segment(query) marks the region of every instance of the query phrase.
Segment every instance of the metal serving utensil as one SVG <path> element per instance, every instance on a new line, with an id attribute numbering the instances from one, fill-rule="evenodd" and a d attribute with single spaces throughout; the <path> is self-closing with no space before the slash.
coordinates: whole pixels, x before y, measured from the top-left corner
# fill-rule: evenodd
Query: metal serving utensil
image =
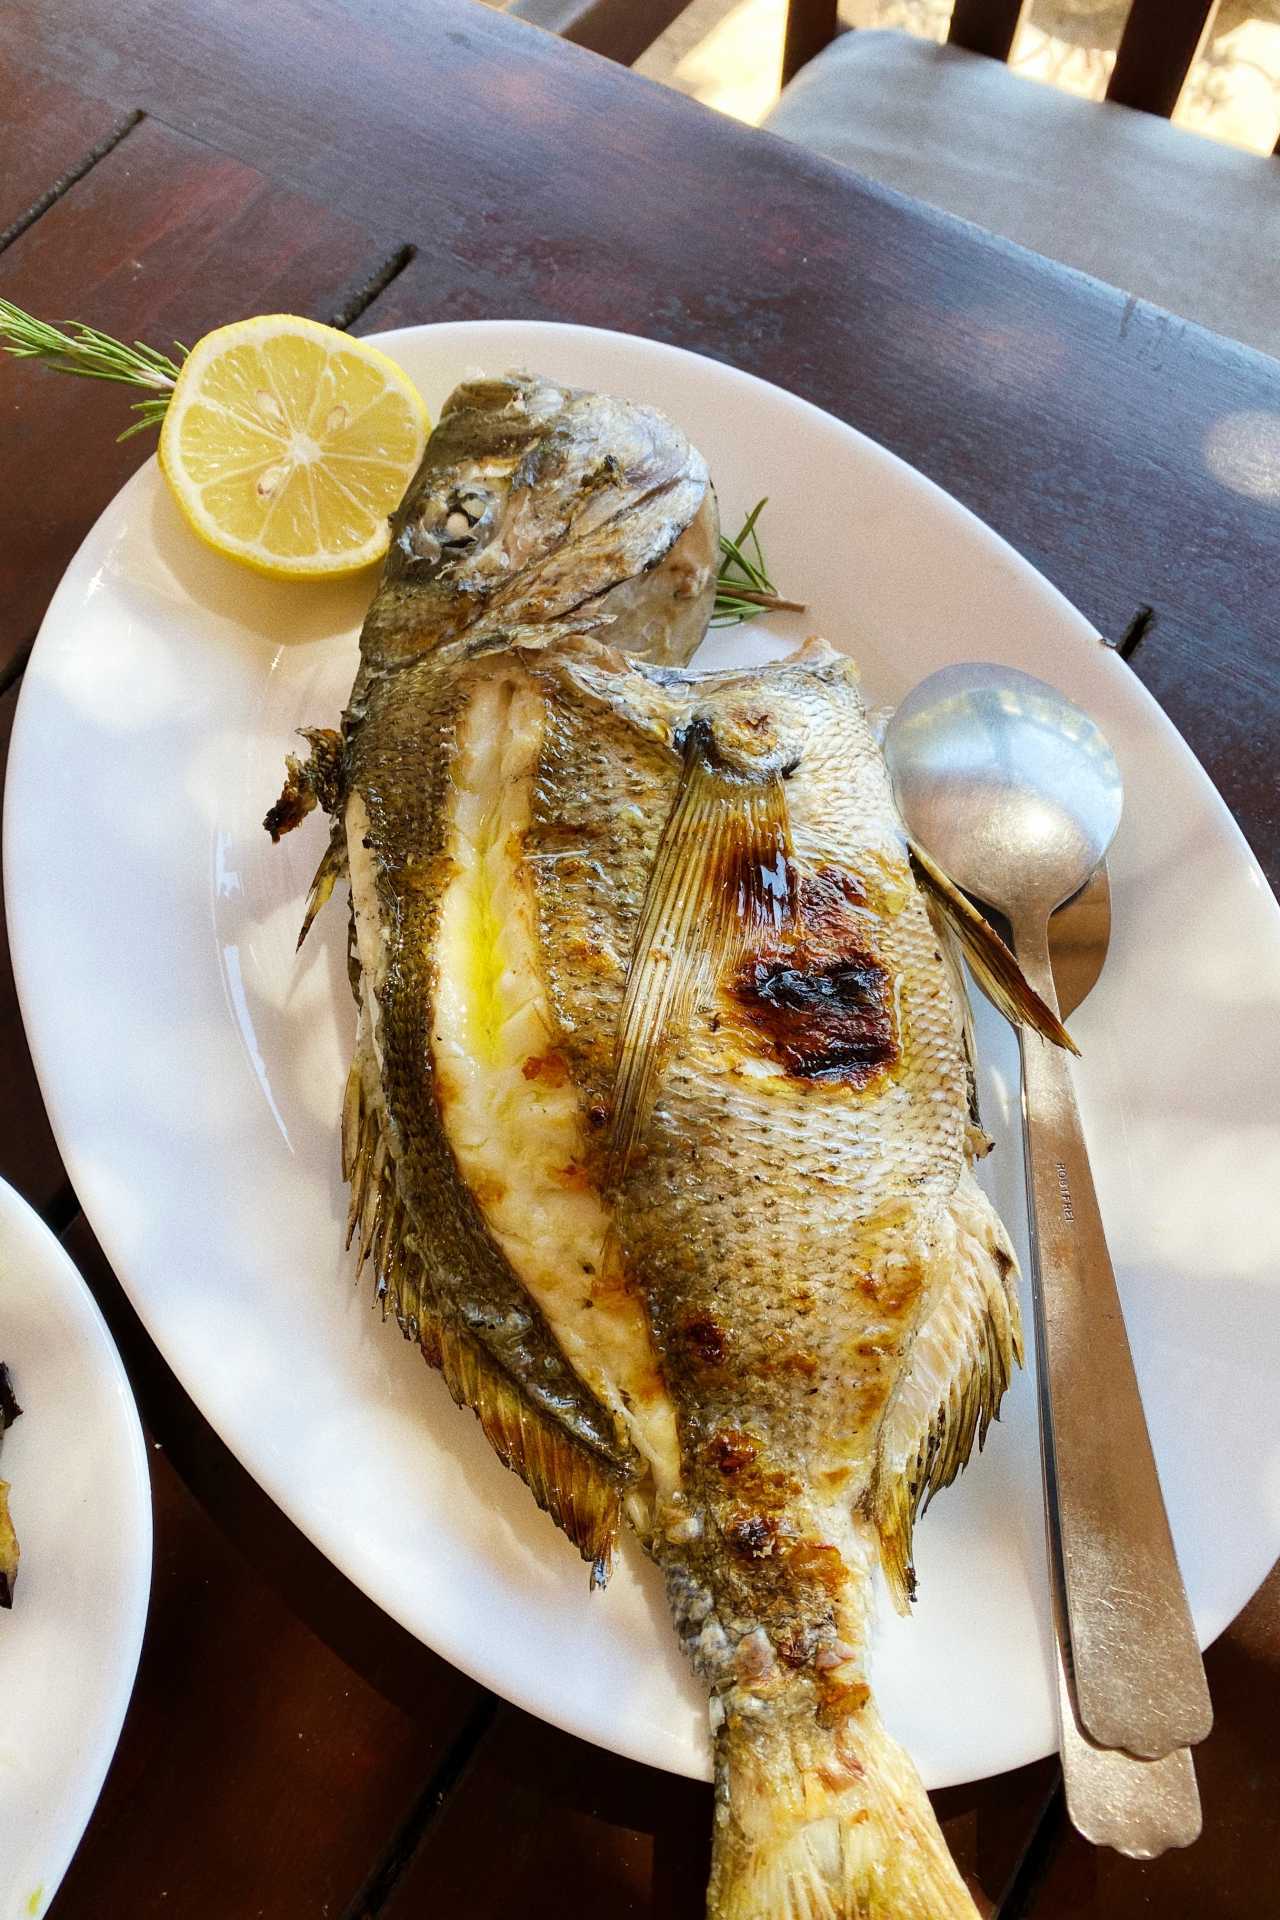
<path id="1" fill-rule="evenodd" d="M 1076 1011 L 1096 985 L 1106 960 L 1111 930 L 1111 894 L 1108 869 L 1105 858 L 1083 888 L 1051 915 L 1049 923 L 1049 954 L 1060 1016 L 1066 1021 Z"/>
<path id="2" fill-rule="evenodd" d="M 1078 1725 L 1068 1671 L 1070 1652 L 1058 1546 L 1051 1507 L 1046 1505 L 1047 1534 L 1053 1589 L 1061 1753 L 1068 1812 L 1075 1827 L 1094 1844 L 1110 1846 L 1132 1857 L 1148 1858 L 1195 1841 L 1201 1830 L 1200 1804 L 1191 1755 L 1185 1746 L 1157 1761 L 1139 1760 L 1124 1751 L 1100 1747 L 1089 1741 Z M 1067 1020 L 1083 1002 L 1100 977 L 1108 951 L 1111 922 L 1111 892 L 1105 859 L 1082 890 L 1050 915 L 1049 950 L 1060 1015 Z"/>
<path id="3" fill-rule="evenodd" d="M 1022 1035 L 1024 1099 L 1047 1493 L 1056 1513 L 1077 1711 L 1089 1740 L 1155 1761 L 1203 1737 L 1212 1719 L 1207 1689 L 1162 1501 L 1065 1057 L 1035 1035 Z M 1113 755 L 1092 720 L 1051 688 L 1012 669 L 967 665 L 932 676 L 902 704 L 888 727 L 885 745 L 900 805 L 912 833 L 957 883 L 1006 915 L 1023 970 L 1043 999 L 1055 1004 L 1047 941 L 1050 914 L 1093 875 L 1120 822 L 1121 786 Z"/>

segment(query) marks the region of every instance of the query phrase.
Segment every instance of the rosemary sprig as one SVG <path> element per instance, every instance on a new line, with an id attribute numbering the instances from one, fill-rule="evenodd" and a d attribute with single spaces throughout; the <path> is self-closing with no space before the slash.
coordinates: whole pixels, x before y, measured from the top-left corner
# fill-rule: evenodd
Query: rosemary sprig
<path id="1" fill-rule="evenodd" d="M 147 428 L 160 425 L 187 349 L 175 341 L 179 361 L 136 340 L 130 346 L 81 322 L 68 322 L 66 331 L 36 318 L 11 302 L 0 297 L 0 347 L 15 357 L 37 359 L 49 368 L 87 378 L 103 380 L 149 389 L 151 396 L 135 403 L 131 410 L 139 417 L 117 437 L 122 441 Z"/>
<path id="2" fill-rule="evenodd" d="M 769 576 L 757 529 L 758 520 L 768 501 L 764 497 L 751 511 L 735 539 L 721 533 L 720 539 L 721 559 L 711 626 L 722 627 L 740 624 L 770 610 L 805 611 L 805 604 L 781 597 Z"/>

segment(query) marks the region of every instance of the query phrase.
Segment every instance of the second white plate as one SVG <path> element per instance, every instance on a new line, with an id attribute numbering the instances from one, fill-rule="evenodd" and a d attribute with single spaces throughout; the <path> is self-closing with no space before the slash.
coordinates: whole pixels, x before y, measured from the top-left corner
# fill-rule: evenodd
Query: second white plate
<path id="1" fill-rule="evenodd" d="M 117 1741 L 133 1685 L 147 1613 L 151 1565 L 151 1501 L 144 1442 L 129 1384 L 102 1316 L 74 1265 L 42 1222 L 11 1188 L 0 1181 L 0 1359 L 9 1364 L 23 1414 L 0 1440 L 0 1475 L 11 1483 L 11 1507 L 22 1555 L 13 1608 L 0 1614 L 0 1920 L 34 1920 L 46 1911 L 90 1817 Z"/>

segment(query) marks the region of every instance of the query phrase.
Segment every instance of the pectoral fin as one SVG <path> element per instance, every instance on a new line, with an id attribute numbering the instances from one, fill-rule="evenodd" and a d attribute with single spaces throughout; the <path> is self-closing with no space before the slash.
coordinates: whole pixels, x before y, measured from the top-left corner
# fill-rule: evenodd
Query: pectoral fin
<path id="1" fill-rule="evenodd" d="M 615 1177 L 620 1177 L 649 1111 L 663 1054 L 685 1034 L 716 980 L 760 931 L 782 925 L 792 912 L 789 832 L 784 787 L 776 773 L 754 781 L 729 772 L 712 762 L 705 736 L 690 728 L 678 793 L 661 835 L 638 926 L 619 1028 L 613 1107 L 612 1153 Z"/>
<path id="2" fill-rule="evenodd" d="M 958 938 L 977 984 L 1001 1013 L 1015 1026 L 1029 1026 L 1049 1041 L 1078 1056 L 1079 1051 L 1062 1022 L 1027 982 L 1015 957 L 989 923 L 914 839 L 907 841 L 914 874 L 927 895 L 935 900 Z"/>
<path id="3" fill-rule="evenodd" d="M 331 728 L 304 728 L 298 730 L 311 749 L 305 761 L 292 754 L 286 756 L 287 776 L 280 796 L 264 818 L 263 825 L 274 843 L 297 825 L 318 805 L 334 817 L 341 812 L 343 793 L 343 744 L 341 735 Z"/>
<path id="4" fill-rule="evenodd" d="M 287 776 L 279 798 L 267 813 L 262 824 L 275 844 L 286 833 L 292 831 L 318 805 L 335 819 L 330 841 L 312 882 L 297 947 L 301 947 L 318 912 L 328 900 L 338 879 L 346 873 L 346 845 L 340 817 L 343 803 L 343 744 L 341 735 L 333 729 L 307 728 L 299 730 L 311 750 L 304 761 L 292 754 L 286 756 Z"/>

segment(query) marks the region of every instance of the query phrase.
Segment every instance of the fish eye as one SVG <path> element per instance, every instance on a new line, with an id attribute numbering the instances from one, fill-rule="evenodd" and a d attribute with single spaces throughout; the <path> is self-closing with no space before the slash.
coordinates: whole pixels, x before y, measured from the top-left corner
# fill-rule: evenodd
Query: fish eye
<path id="1" fill-rule="evenodd" d="M 493 493 L 472 483 L 451 487 L 447 493 L 428 495 L 401 530 L 396 544 L 406 561 L 422 568 L 435 569 L 473 550 L 489 538 L 494 523 L 496 498 Z"/>
<path id="2" fill-rule="evenodd" d="M 451 489 L 444 503 L 443 537 L 447 543 L 470 543 L 477 535 L 477 530 L 491 515 L 494 499 L 492 494 L 470 485 Z"/>

